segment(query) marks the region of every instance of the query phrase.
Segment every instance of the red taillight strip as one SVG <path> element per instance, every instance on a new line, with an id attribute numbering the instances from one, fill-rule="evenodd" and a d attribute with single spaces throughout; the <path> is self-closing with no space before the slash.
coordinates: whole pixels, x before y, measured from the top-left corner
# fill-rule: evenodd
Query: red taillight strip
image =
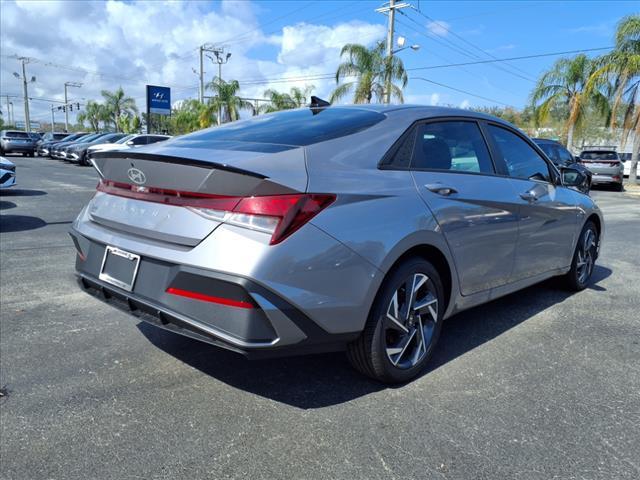
<path id="1" fill-rule="evenodd" d="M 229 211 L 233 210 L 240 201 L 241 197 L 227 196 L 195 192 L 185 192 L 154 187 L 140 186 L 106 180 L 101 180 L 96 187 L 98 191 L 122 197 L 135 199 L 178 206 L 187 206 L 216 209 L 220 210 Z"/>
<path id="2" fill-rule="evenodd" d="M 192 299 L 214 303 L 229 306 L 248 309 L 255 308 L 251 303 L 230 299 L 203 294 L 196 292 L 170 287 L 165 291 L 167 293 Z"/>

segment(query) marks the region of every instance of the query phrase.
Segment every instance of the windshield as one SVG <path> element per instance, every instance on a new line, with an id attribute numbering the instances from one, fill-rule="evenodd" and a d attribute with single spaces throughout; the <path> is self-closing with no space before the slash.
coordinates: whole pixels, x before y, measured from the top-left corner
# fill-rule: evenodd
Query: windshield
<path id="1" fill-rule="evenodd" d="M 580 158 L 583 160 L 619 160 L 617 153 L 614 151 L 594 151 L 592 152 L 586 151 L 581 153 Z"/>
<path id="2" fill-rule="evenodd" d="M 384 114 L 366 110 L 334 107 L 314 112 L 310 109 L 301 109 L 285 111 L 254 117 L 248 120 L 232 122 L 223 126 L 205 130 L 181 137 L 179 141 L 194 147 L 209 147 L 208 143 L 215 141 L 232 141 L 297 146 L 305 146 L 353 134 L 366 129 L 376 124 L 385 118 Z"/>
<path id="3" fill-rule="evenodd" d="M 113 143 L 120 144 L 124 144 L 128 141 L 135 137 L 137 135 L 132 134 L 128 135 Z"/>
<path id="4" fill-rule="evenodd" d="M 4 136 L 10 138 L 30 138 L 28 134 L 26 132 L 14 131 L 7 131 L 9 132 L 5 132 Z"/>

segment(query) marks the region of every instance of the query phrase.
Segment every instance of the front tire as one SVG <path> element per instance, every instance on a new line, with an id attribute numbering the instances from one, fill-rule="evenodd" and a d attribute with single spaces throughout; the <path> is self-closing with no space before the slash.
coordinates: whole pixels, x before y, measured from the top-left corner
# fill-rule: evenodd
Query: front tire
<path id="1" fill-rule="evenodd" d="M 582 291 L 588 284 L 592 274 L 597 256 L 598 244 L 599 241 L 597 228 L 592 221 L 588 221 L 585 225 L 582 230 L 575 249 L 573 258 L 571 268 L 564 277 L 564 282 L 567 288 L 573 291 Z"/>
<path id="2" fill-rule="evenodd" d="M 445 305 L 443 284 L 437 271 L 432 264 L 421 258 L 409 258 L 388 274 L 375 299 L 363 332 L 357 340 L 348 345 L 347 354 L 352 366 L 363 374 L 384 383 L 396 383 L 405 382 L 417 376 L 423 369 L 431 356 L 440 334 Z"/>

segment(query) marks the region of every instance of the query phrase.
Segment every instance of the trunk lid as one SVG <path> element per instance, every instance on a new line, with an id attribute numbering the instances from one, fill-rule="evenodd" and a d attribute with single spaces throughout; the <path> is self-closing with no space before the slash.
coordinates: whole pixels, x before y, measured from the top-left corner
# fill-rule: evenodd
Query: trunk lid
<path id="1" fill-rule="evenodd" d="M 297 193 L 306 191 L 307 177 L 303 148 L 296 148 L 240 142 L 212 142 L 205 148 L 189 148 L 170 146 L 165 142 L 161 145 L 154 145 L 134 150 L 96 152 L 92 156 L 92 161 L 103 182 L 111 186 L 98 192 L 90 204 L 88 212 L 92 221 L 108 228 L 165 242 L 194 247 L 221 224 L 214 219 L 206 218 L 187 207 L 176 205 L 175 198 L 243 197 Z M 145 196 L 150 192 L 161 192 L 165 200 L 146 201 Z M 125 189 L 126 195 L 118 195 L 119 189 Z"/>

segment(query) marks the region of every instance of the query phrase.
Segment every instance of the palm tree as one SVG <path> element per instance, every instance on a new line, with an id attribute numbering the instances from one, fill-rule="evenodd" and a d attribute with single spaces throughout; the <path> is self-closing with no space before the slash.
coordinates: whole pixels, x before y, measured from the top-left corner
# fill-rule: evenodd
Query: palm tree
<path id="1" fill-rule="evenodd" d="M 191 99 L 180 102 L 176 109 L 174 108 L 171 118 L 172 128 L 176 134 L 181 134 L 187 133 L 212 126 L 216 121 L 216 110 L 214 106 L 210 104 L 202 104 L 197 100 Z"/>
<path id="2" fill-rule="evenodd" d="M 86 105 L 84 111 L 78 114 L 78 122 L 83 123 L 87 121 L 91 129 L 97 133 L 100 129 L 100 122 L 107 123 L 110 119 L 111 115 L 110 111 L 106 107 L 106 106 L 92 100 L 89 100 Z"/>
<path id="3" fill-rule="evenodd" d="M 336 72 L 336 84 L 348 77 L 355 77 L 356 81 L 351 81 L 341 84 L 335 89 L 330 98 L 331 102 L 337 101 L 354 89 L 354 103 L 370 103 L 374 99 L 379 102 L 384 100 L 386 89 L 390 89 L 391 97 L 395 97 L 400 102 L 404 102 L 402 90 L 409 81 L 401 59 L 394 56 L 389 59 L 384 54 L 385 49 L 383 41 L 370 48 L 359 44 L 346 44 L 341 51 L 341 58 L 346 56 L 346 61 L 340 64 Z M 401 82 L 400 88 L 394 82 Z"/>
<path id="4" fill-rule="evenodd" d="M 596 59 L 595 63 L 596 67 L 589 80 L 587 87 L 591 91 L 609 87 L 611 100 L 611 110 L 608 125 L 613 129 L 619 125 L 622 129 L 621 145 L 625 144 L 631 132 L 635 133 L 632 147 L 631 170 L 629 178 L 630 183 L 636 183 L 637 164 L 640 154 L 640 15 L 625 16 L 618 24 L 615 37 L 616 44 L 614 50 Z"/>
<path id="5" fill-rule="evenodd" d="M 243 109 L 247 109 L 253 112 L 254 108 L 250 102 L 243 99 L 236 95 L 240 88 L 238 80 L 232 80 L 227 82 L 216 76 L 205 88 L 213 91 L 215 96 L 210 104 L 215 108 L 215 111 L 220 112 L 220 120 L 224 123 L 237 120 L 239 119 L 239 111 Z"/>
<path id="6" fill-rule="evenodd" d="M 315 85 L 305 85 L 304 90 L 297 87 L 292 87 L 290 90 L 290 96 L 296 105 L 297 108 L 301 108 L 307 104 L 307 99 L 313 90 L 315 89 Z"/>
<path id="7" fill-rule="evenodd" d="M 116 131 L 120 131 L 120 117 L 124 114 L 133 114 L 138 112 L 135 101 L 132 97 L 126 96 L 121 86 L 114 93 L 103 89 L 101 93 L 105 100 L 105 105 L 108 109 L 111 115 L 111 120 L 113 121 Z"/>
<path id="8" fill-rule="evenodd" d="M 567 147 L 571 148 L 576 127 L 580 126 L 583 120 L 588 106 L 596 106 L 599 110 L 604 111 L 607 104 L 605 96 L 598 90 L 587 91 L 587 83 L 594 69 L 594 64 L 584 53 L 571 58 L 564 58 L 555 62 L 551 69 L 544 73 L 538 81 L 531 95 L 531 102 L 534 108 L 537 122 L 545 122 L 548 118 L 551 111 L 555 108 L 565 107 L 568 112 L 565 127 L 567 134 Z"/>
<path id="9" fill-rule="evenodd" d="M 298 103 L 287 93 L 281 93 L 273 89 L 269 89 L 264 92 L 264 97 L 268 98 L 269 102 L 258 109 L 258 113 L 267 113 L 296 108 Z"/>

